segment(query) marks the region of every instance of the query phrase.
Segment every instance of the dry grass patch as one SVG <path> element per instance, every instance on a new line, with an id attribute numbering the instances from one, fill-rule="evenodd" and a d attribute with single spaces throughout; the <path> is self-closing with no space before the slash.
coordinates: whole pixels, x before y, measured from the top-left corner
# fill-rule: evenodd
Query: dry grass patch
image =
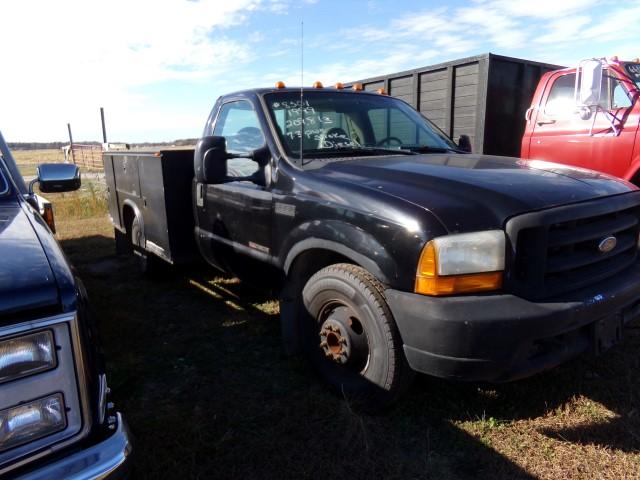
<path id="1" fill-rule="evenodd" d="M 35 175 L 37 165 L 41 163 L 58 163 L 64 161 L 64 155 L 62 151 L 58 149 L 44 149 L 40 150 L 13 150 L 12 153 L 20 171 L 23 176 L 31 176 Z"/>

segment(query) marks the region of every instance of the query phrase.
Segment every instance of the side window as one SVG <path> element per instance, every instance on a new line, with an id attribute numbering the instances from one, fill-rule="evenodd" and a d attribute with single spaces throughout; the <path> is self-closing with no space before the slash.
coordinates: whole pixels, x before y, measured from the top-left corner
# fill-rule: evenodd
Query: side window
<path id="1" fill-rule="evenodd" d="M 624 88 L 620 82 L 616 79 L 612 79 L 612 101 L 611 106 L 613 109 L 624 108 L 629 108 L 632 104 Z"/>
<path id="2" fill-rule="evenodd" d="M 556 79 L 552 86 L 545 105 L 544 112 L 548 115 L 554 116 L 571 115 L 575 110 L 574 94 L 576 78 L 575 74 L 567 74 Z"/>
<path id="3" fill-rule="evenodd" d="M 261 147 L 264 145 L 264 138 L 257 115 L 249 101 L 237 101 L 228 103 L 222 106 L 218 116 L 213 134 L 217 136 L 225 136 L 227 143 L 227 148 L 229 152 L 240 153 L 246 153 Z"/>
<path id="4" fill-rule="evenodd" d="M 213 134 L 217 136 L 222 136 L 226 138 L 227 151 L 234 153 L 247 153 L 263 146 L 265 142 L 263 133 L 261 129 L 257 115 L 249 101 L 237 101 L 228 103 L 222 106 L 218 115 Z M 258 170 L 259 166 L 253 160 L 244 158 L 233 158 L 227 160 L 227 169 L 229 177 L 239 177 L 250 176 Z"/>
<path id="5" fill-rule="evenodd" d="M 601 94 L 599 105 L 602 108 L 607 110 L 631 107 L 631 103 L 622 85 L 618 79 L 612 75 L 609 71 L 605 70 L 602 81 Z"/>

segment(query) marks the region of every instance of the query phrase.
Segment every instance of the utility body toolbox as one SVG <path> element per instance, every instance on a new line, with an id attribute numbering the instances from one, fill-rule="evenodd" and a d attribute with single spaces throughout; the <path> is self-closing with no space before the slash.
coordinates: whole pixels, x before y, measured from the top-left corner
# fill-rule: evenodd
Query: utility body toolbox
<path id="1" fill-rule="evenodd" d="M 109 196 L 109 212 L 116 231 L 116 236 L 127 240 L 127 232 L 130 231 L 131 223 L 136 216 L 143 222 L 143 248 L 172 264 L 186 263 L 197 258 L 197 248 L 193 237 L 194 223 L 191 190 L 194 173 L 193 160 L 193 149 L 165 150 L 155 152 L 107 152 L 103 156 L 105 174 Z"/>

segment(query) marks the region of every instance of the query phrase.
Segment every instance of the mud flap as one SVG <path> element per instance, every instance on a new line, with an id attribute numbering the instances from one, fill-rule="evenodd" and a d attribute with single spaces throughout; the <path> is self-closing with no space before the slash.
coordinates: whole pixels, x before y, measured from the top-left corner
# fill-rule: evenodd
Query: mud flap
<path id="1" fill-rule="evenodd" d="M 282 291 L 279 300 L 280 311 L 281 333 L 282 341 L 285 354 L 291 356 L 301 354 L 302 350 L 300 335 L 299 301 L 296 297 L 296 291 L 300 296 L 299 289 L 289 281 L 288 281 Z"/>
<path id="2" fill-rule="evenodd" d="M 594 353 L 597 355 L 601 355 L 622 340 L 623 332 L 623 316 L 619 314 L 615 314 L 601 319 L 594 323 L 592 327 L 592 333 Z"/>

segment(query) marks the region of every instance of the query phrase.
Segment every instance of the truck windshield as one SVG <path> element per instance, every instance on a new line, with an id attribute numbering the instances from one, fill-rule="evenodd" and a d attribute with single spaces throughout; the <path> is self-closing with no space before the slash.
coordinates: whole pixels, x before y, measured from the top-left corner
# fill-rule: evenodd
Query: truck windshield
<path id="1" fill-rule="evenodd" d="M 299 92 L 270 93 L 264 96 L 282 143 L 289 156 L 299 157 L 302 145 L 304 159 L 348 157 L 362 155 L 403 154 L 407 155 L 419 153 L 457 151 L 457 147 L 445 134 L 405 103 L 391 97 L 354 92 L 332 92 L 331 91 L 305 92 L 302 101 Z"/>
<path id="2" fill-rule="evenodd" d="M 640 63 L 625 63 L 625 70 L 628 75 L 635 84 L 638 89 L 640 89 Z"/>

